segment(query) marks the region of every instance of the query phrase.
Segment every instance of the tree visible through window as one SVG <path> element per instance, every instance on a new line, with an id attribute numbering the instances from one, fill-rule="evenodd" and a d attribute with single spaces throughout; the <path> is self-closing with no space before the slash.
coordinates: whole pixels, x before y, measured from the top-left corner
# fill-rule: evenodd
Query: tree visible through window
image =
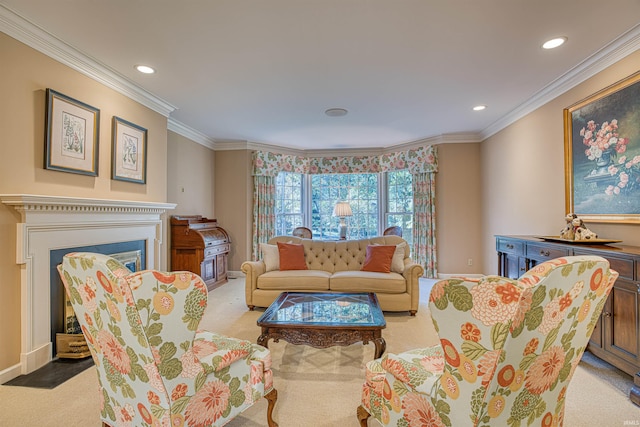
<path id="1" fill-rule="evenodd" d="M 386 226 L 399 225 L 403 230 L 403 238 L 411 244 L 412 236 L 412 221 L 413 203 L 412 176 L 407 170 L 387 172 L 385 187 L 379 184 L 383 174 L 321 174 L 307 175 L 283 172 L 279 173 L 276 179 L 276 235 L 290 235 L 295 227 L 306 226 L 311 228 L 315 239 L 339 239 L 339 218 L 333 217 L 333 210 L 337 201 L 349 201 L 354 215 L 347 218 L 347 239 L 358 239 L 378 236 Z M 386 198 L 382 199 L 380 192 L 381 187 L 386 193 Z M 305 196 L 305 188 L 311 188 L 311 195 Z M 380 204 L 381 199 L 386 200 L 386 206 Z"/>
<path id="2" fill-rule="evenodd" d="M 302 188 L 303 174 L 280 172 L 276 179 L 276 204 L 275 208 L 276 222 L 276 235 L 286 235 L 290 234 L 294 228 L 303 225 L 303 219 Z"/>
<path id="3" fill-rule="evenodd" d="M 412 240 L 413 218 L 413 199 L 412 176 L 408 170 L 401 170 L 399 171 L 392 171 L 387 173 L 387 199 L 386 222 L 386 227 L 393 226 L 398 226 L 402 227 L 403 233 L 403 237 L 411 247 Z"/>
<path id="4" fill-rule="evenodd" d="M 339 239 L 339 218 L 333 217 L 333 210 L 337 201 L 346 201 L 350 203 L 353 216 L 346 218 L 347 226 L 347 239 L 360 239 L 379 235 L 378 218 L 378 202 L 379 198 L 378 191 L 378 174 L 323 174 L 311 176 L 312 200 L 312 207 L 311 226 L 314 237 L 329 239 Z"/>

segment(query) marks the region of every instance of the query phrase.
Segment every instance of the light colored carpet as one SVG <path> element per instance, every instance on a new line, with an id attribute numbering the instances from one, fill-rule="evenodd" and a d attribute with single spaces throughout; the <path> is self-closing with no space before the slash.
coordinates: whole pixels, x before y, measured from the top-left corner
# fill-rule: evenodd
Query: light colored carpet
<path id="1" fill-rule="evenodd" d="M 274 382 L 279 392 L 274 417 L 281 427 L 298 427 L 302 426 L 327 427 L 357 426 L 356 409 L 359 404 L 365 363 L 373 358 L 374 350 L 373 343 L 321 349 L 270 341 L 269 345 L 273 358 Z M 0 427 L 34 426 L 59 426 L 98 427 L 97 378 L 91 368 L 52 390 L 36 389 L 22 387 L 0 386 Z M 627 400 L 632 378 L 587 353 L 579 366 L 568 390 L 566 409 L 565 426 L 576 427 L 640 425 L 640 409 Z M 210 293 L 208 309 L 203 320 L 203 326 L 209 329 L 252 341 L 256 340 L 260 332 L 256 322 L 263 310 L 248 311 L 244 303 L 244 279 L 234 279 Z M 421 279 L 421 307 L 416 317 L 400 314 L 386 313 L 387 327 L 383 332 L 387 345 L 387 351 L 395 353 L 436 343 L 436 338 L 427 308 L 428 294 L 432 281 Z M 264 399 L 231 422 L 228 427 L 254 427 L 266 425 L 266 403 Z M 369 420 L 370 427 L 378 424 Z"/>

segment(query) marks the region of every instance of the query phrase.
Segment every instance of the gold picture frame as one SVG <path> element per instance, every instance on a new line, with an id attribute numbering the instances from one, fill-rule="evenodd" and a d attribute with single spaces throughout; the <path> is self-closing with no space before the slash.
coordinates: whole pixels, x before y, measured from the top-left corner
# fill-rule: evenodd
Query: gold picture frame
<path id="1" fill-rule="evenodd" d="M 640 71 L 601 90 L 564 110 L 565 168 L 565 198 L 566 212 L 576 214 L 585 221 L 598 222 L 640 223 Z"/>
<path id="2" fill-rule="evenodd" d="M 112 158 L 112 179 L 142 184 L 146 184 L 147 166 L 147 129 L 118 117 L 114 116 L 112 128 L 113 137 Z"/>
<path id="3" fill-rule="evenodd" d="M 45 137 L 45 157 L 44 168 L 46 169 L 94 176 L 98 176 L 99 134 L 99 119 L 100 111 L 96 108 L 51 89 L 47 87 L 46 92 Z"/>

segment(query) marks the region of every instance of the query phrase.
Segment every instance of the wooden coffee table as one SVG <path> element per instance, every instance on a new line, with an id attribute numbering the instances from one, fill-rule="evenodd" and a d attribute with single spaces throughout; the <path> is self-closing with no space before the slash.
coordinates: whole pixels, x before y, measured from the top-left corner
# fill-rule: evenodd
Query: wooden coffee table
<path id="1" fill-rule="evenodd" d="M 346 293 L 284 292 L 270 305 L 256 323 L 262 328 L 262 333 L 257 340 L 257 344 L 267 347 L 270 338 L 277 342 L 281 339 L 292 344 L 303 344 L 318 348 L 325 348 L 338 345 L 344 346 L 359 342 L 366 344 L 371 340 L 375 346 L 375 358 L 379 358 L 386 350 L 386 343 L 381 333 L 386 324 L 375 293 Z"/>

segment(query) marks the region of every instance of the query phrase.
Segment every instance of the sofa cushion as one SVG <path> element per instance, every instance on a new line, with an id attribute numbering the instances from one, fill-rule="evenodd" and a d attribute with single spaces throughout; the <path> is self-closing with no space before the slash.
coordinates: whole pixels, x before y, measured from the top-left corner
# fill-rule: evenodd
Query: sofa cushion
<path id="1" fill-rule="evenodd" d="M 407 289 L 406 279 L 401 275 L 397 273 L 385 273 L 362 271 L 341 271 L 333 274 L 330 279 L 329 287 L 331 291 L 342 292 L 368 292 L 391 293 L 405 293 Z"/>
<path id="2" fill-rule="evenodd" d="M 265 273 L 259 276 L 257 282 L 257 288 L 265 290 L 300 291 L 325 291 L 329 290 L 329 282 L 331 273 L 319 270 L 291 270 L 289 271 L 273 271 Z"/>
<path id="3" fill-rule="evenodd" d="M 265 268 L 266 272 L 275 270 L 279 270 L 280 266 L 279 257 L 279 253 L 277 245 L 273 245 L 264 243 L 260 243 L 260 247 L 262 255 L 262 259 L 265 264 Z"/>
<path id="4" fill-rule="evenodd" d="M 391 273 L 391 263 L 397 246 L 389 245 L 369 245 L 366 249 L 366 254 L 364 262 L 361 269 L 363 271 L 387 273 Z"/>
<path id="5" fill-rule="evenodd" d="M 280 271 L 295 270 L 309 270 L 305 260 L 304 249 L 303 245 L 299 244 L 277 242 L 280 262 Z"/>
<path id="6" fill-rule="evenodd" d="M 404 272 L 405 246 L 406 247 L 408 243 L 402 243 L 397 245 L 396 244 L 396 249 L 394 253 L 391 265 L 391 271 L 401 274 Z"/>

